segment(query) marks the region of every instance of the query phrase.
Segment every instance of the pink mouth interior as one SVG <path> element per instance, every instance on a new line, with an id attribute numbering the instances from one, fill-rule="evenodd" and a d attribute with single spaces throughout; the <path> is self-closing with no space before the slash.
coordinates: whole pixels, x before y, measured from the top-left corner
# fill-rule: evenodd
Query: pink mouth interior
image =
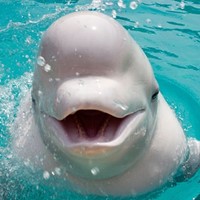
<path id="1" fill-rule="evenodd" d="M 117 137 L 118 130 L 120 126 L 125 119 L 128 117 L 121 118 L 117 118 L 106 113 L 100 111 L 94 110 L 80 110 L 75 113 L 68 116 L 64 119 L 60 121 L 59 122 L 63 129 L 65 133 L 72 142 L 90 141 L 107 142 L 108 142 L 112 140 Z"/>

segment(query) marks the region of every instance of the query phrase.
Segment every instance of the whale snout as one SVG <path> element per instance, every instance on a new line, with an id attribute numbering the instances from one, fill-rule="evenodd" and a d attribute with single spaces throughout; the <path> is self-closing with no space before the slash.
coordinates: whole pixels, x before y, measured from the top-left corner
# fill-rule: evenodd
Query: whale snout
<path id="1" fill-rule="evenodd" d="M 53 116 L 59 120 L 63 119 L 67 116 L 79 110 L 98 110 L 111 115 L 118 118 L 121 118 L 130 114 L 136 111 L 145 107 L 145 102 L 140 100 L 136 95 L 134 103 L 132 100 L 131 92 L 127 93 L 127 89 L 128 91 L 130 86 L 131 85 L 123 84 L 123 80 L 120 81 L 114 78 L 98 77 L 94 77 L 86 77 L 75 79 L 69 80 L 60 85 L 56 93 L 52 103 L 54 107 L 54 111 Z"/>

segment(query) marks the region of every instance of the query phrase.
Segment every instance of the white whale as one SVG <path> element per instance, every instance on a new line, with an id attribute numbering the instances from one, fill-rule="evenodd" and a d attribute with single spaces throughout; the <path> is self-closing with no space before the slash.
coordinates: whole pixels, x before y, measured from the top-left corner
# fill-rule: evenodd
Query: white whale
<path id="1" fill-rule="evenodd" d="M 160 187 L 184 165 L 194 171 L 199 168 L 200 158 L 200 143 L 194 139 L 187 139 L 175 115 L 159 92 L 159 87 L 154 77 L 150 63 L 142 50 L 123 27 L 113 19 L 103 14 L 87 11 L 89 12 L 78 12 L 64 16 L 56 21 L 45 33 L 41 42 L 38 58 L 34 74 L 32 92 L 22 105 L 15 123 L 15 132 L 21 132 L 14 138 L 13 149 L 21 159 L 28 159 L 36 167 L 50 172 L 60 166 L 68 172 L 67 177 L 74 188 L 84 193 L 103 195 L 138 195 L 146 193 Z"/>

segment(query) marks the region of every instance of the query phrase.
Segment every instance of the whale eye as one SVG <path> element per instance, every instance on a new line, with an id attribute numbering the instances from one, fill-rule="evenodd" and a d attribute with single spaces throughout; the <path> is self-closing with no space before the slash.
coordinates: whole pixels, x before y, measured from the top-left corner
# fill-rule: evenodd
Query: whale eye
<path id="1" fill-rule="evenodd" d="M 159 95 L 159 90 L 155 90 L 157 91 L 152 95 L 152 101 L 156 99 L 157 99 L 158 93 Z"/>
<path id="2" fill-rule="evenodd" d="M 31 99 L 32 97 L 32 102 L 34 106 L 36 105 L 36 101 L 32 95 Z"/>

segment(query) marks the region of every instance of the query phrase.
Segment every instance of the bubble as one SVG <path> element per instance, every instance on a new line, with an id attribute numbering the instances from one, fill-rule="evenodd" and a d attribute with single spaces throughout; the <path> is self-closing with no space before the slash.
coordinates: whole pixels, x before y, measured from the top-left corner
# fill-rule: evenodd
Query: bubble
<path id="1" fill-rule="evenodd" d="M 100 171 L 98 167 L 95 167 L 91 169 L 91 173 L 94 175 L 97 175 Z"/>
<path id="2" fill-rule="evenodd" d="M 37 60 L 37 64 L 42 67 L 46 64 L 46 62 L 44 58 L 45 57 L 39 56 Z"/>
<path id="3" fill-rule="evenodd" d="M 138 7 L 138 6 L 137 2 L 133 1 L 130 3 L 130 8 L 134 10 Z"/>
<path id="4" fill-rule="evenodd" d="M 50 175 L 48 171 L 44 171 L 43 176 L 44 179 L 46 180 L 50 178 Z"/>
<path id="5" fill-rule="evenodd" d="M 112 17 L 115 18 L 116 18 L 117 14 L 118 13 L 114 10 L 112 10 Z"/>
<path id="6" fill-rule="evenodd" d="M 44 70 L 47 72 L 51 71 L 51 66 L 48 64 L 47 63 L 44 67 Z"/>

